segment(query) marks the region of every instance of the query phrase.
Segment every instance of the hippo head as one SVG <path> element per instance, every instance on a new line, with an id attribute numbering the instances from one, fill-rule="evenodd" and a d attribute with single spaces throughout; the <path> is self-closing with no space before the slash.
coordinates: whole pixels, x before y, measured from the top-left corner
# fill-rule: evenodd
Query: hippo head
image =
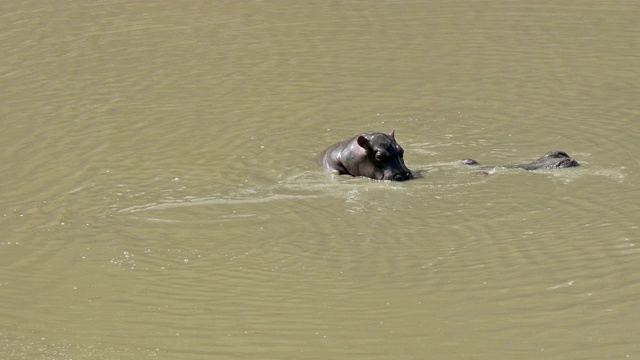
<path id="1" fill-rule="evenodd" d="M 366 151 L 368 161 L 360 163 L 362 167 L 360 170 L 361 174 L 370 174 L 372 178 L 379 180 L 388 180 L 401 181 L 408 180 L 413 178 L 413 174 L 406 166 L 403 159 L 404 149 L 395 141 L 395 131 L 392 131 L 390 135 L 379 133 L 366 133 L 358 136 L 356 140 L 358 145 Z"/>
<path id="2" fill-rule="evenodd" d="M 575 167 L 579 166 L 579 163 L 570 157 L 566 152 L 560 151 L 550 151 L 538 159 L 529 164 L 525 165 L 524 169 L 531 170 L 548 170 L 564 168 Z"/>

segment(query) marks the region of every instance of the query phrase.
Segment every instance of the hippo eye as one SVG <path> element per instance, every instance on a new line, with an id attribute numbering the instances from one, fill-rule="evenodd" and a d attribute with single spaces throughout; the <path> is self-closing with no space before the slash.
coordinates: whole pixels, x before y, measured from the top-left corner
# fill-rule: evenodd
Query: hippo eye
<path id="1" fill-rule="evenodd" d="M 381 163 L 386 161 L 387 158 L 386 155 L 380 152 L 377 152 L 375 155 L 375 157 L 376 161 L 381 162 Z"/>
<path id="2" fill-rule="evenodd" d="M 545 155 L 545 156 L 553 158 L 569 158 L 568 154 L 564 152 L 560 151 L 554 151 L 556 152 L 551 152 Z"/>

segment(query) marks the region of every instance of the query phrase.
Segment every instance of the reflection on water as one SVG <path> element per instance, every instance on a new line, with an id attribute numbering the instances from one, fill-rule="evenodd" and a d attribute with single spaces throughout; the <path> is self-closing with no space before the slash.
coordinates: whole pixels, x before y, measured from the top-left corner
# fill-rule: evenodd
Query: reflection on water
<path id="1" fill-rule="evenodd" d="M 283 200 L 300 198 L 300 196 L 280 195 L 274 195 L 264 198 L 242 199 L 193 199 L 189 201 L 184 201 L 166 202 L 158 204 L 147 204 L 128 208 L 120 210 L 120 212 L 128 212 L 133 213 L 141 211 L 160 210 L 170 209 L 187 206 L 204 206 L 227 205 L 269 202 Z M 303 196 L 308 197 L 317 198 L 317 196 Z"/>
<path id="2" fill-rule="evenodd" d="M 527 3 L 504 1 L 487 4 L 389 2 L 327 3 L 220 2 L 183 4 L 45 3 L 4 3 L 1 17 L 2 133 L 0 215 L 0 288 L 4 298 L 0 318 L 0 358 L 274 358 L 334 359 L 503 358 L 621 358 L 637 356 L 638 220 L 637 99 L 637 7 L 623 3 Z M 332 142 L 366 130 L 388 132 L 393 128 L 405 151 L 405 163 L 421 176 L 403 183 L 337 176 L 318 167 L 314 158 Z M 488 176 L 477 176 L 459 160 L 468 157 L 497 164 L 521 163 L 551 149 L 564 149 L 584 165 L 576 169 L 535 172 L 498 168 Z"/>

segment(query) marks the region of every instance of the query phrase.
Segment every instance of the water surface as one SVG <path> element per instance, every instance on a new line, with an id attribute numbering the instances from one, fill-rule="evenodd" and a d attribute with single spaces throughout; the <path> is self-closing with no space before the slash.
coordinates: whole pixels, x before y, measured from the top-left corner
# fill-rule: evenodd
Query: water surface
<path id="1" fill-rule="evenodd" d="M 639 357 L 639 232 L 638 89 L 640 8 L 631 2 L 356 2 L 239 2 L 131 4 L 127 2 L 67 3 L 57 1 L 28 3 L 1 1 L 1 124 L 0 263 L 0 357 L 10 359 L 146 358 L 181 359 L 622 359 Z M 409 182 L 395 183 L 332 175 L 316 166 L 315 157 L 326 146 L 367 130 L 389 132 L 394 128 L 409 167 L 423 176 Z M 457 161 L 468 156 L 486 164 L 526 163 L 553 149 L 566 151 L 584 166 L 554 173 L 500 169 L 482 178 Z"/>

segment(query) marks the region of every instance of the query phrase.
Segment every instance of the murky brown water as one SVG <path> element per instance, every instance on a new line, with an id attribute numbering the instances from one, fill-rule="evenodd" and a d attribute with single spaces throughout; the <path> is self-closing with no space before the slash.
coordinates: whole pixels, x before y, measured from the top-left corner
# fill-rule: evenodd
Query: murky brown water
<path id="1" fill-rule="evenodd" d="M 235 2 L 1 2 L 0 9 L 1 160 L 0 227 L 0 359 L 624 359 L 640 357 L 639 140 L 640 7 L 632 1 L 566 2 Z M 331 175 L 315 166 L 315 157 L 325 146 L 366 130 L 392 131 L 406 150 L 405 163 L 425 176 L 405 183 L 386 183 Z M 481 178 L 456 162 L 468 156 L 488 165 L 529 161 L 552 149 L 565 150 L 585 166 L 565 171 L 536 173 L 503 169 Z"/>

